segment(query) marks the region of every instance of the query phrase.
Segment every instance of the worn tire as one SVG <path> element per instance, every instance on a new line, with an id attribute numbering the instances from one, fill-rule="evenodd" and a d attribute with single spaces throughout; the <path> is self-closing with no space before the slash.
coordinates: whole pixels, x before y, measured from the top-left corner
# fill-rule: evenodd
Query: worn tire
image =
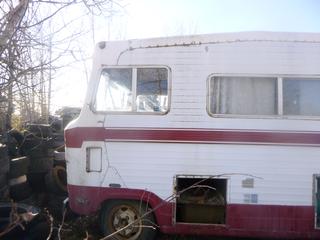
<path id="1" fill-rule="evenodd" d="M 65 161 L 65 152 L 62 152 L 54 151 L 54 160 L 57 161 Z"/>
<path id="2" fill-rule="evenodd" d="M 44 172 L 40 172 L 36 173 L 28 173 L 27 175 L 27 179 L 29 184 L 33 191 L 38 193 L 47 191 L 46 190 L 45 177 L 45 175 L 48 173 Z"/>
<path id="3" fill-rule="evenodd" d="M 8 184 L 9 182 L 9 186 L 12 186 L 20 184 L 27 182 L 27 176 L 25 175 L 21 175 L 21 176 L 14 178 L 9 179 Z"/>
<path id="4" fill-rule="evenodd" d="M 50 125 L 44 124 L 30 124 L 25 128 L 30 132 L 31 132 L 37 136 L 38 137 L 45 138 L 52 137 L 52 129 Z"/>
<path id="5" fill-rule="evenodd" d="M 25 138 L 21 145 L 20 150 L 20 154 L 23 155 L 30 155 L 34 154 L 34 157 L 37 153 L 32 150 L 36 150 L 39 152 L 43 154 L 41 155 L 46 155 L 46 151 L 48 151 L 48 148 L 52 147 L 53 141 L 52 139 L 46 139 L 40 138 L 32 134 L 28 134 Z"/>
<path id="6" fill-rule="evenodd" d="M 10 129 L 12 130 L 8 131 L 8 133 L 10 136 L 11 137 L 15 139 L 19 146 L 21 145 L 24 139 L 24 137 L 22 133 L 16 129 Z"/>
<path id="7" fill-rule="evenodd" d="M 31 189 L 28 183 L 26 182 L 23 183 L 11 186 L 10 187 L 10 194 L 11 198 L 15 200 L 16 201 L 20 201 L 25 199 L 29 197 L 32 193 Z"/>
<path id="8" fill-rule="evenodd" d="M 8 135 L 7 146 L 8 150 L 8 154 L 10 158 L 14 158 L 19 156 L 19 145 L 16 139 L 8 134 L 7 137 Z"/>
<path id="9" fill-rule="evenodd" d="M 147 205 L 138 201 L 124 200 L 110 200 L 105 203 L 102 208 L 100 214 L 100 225 L 105 237 L 124 227 L 129 223 L 134 221 L 144 214 L 148 211 Z M 155 219 L 152 213 L 150 213 L 138 222 L 127 228 L 126 232 L 119 233 L 113 237 L 113 239 L 122 240 L 151 240 L 155 238 L 157 231 L 151 228 L 151 226 L 154 226 Z M 135 224 L 138 227 L 134 227 Z"/>
<path id="10" fill-rule="evenodd" d="M 46 142 L 42 142 L 34 146 L 30 146 L 27 150 L 25 146 L 24 153 L 30 158 L 36 158 L 47 157 L 48 155 L 49 146 L 48 145 Z"/>
<path id="11" fill-rule="evenodd" d="M 28 171 L 30 172 L 28 173 L 40 173 L 47 172 L 52 168 L 53 164 L 53 159 L 50 157 L 45 157 L 41 158 L 30 158 L 30 162 Z"/>
<path id="12" fill-rule="evenodd" d="M 10 165 L 9 176 L 10 180 L 12 178 L 16 178 L 22 175 L 23 175 L 27 174 L 29 165 L 29 160 L 28 158 L 24 156 L 24 157 L 15 158 L 10 161 Z"/>
<path id="13" fill-rule="evenodd" d="M 44 144 L 42 144 L 40 145 L 35 148 L 29 150 L 26 154 L 31 158 L 40 158 L 47 157 L 48 155 L 48 146 Z"/>
<path id="14" fill-rule="evenodd" d="M 56 194 L 62 196 L 66 196 L 67 194 L 67 176 L 66 169 L 62 166 L 56 166 L 50 171 L 49 171 L 45 177 L 46 186 L 48 191 Z"/>
<path id="15" fill-rule="evenodd" d="M 9 161 L 8 150 L 6 146 L 0 144 L 0 175 L 5 174 L 9 171 Z"/>
<path id="16" fill-rule="evenodd" d="M 7 185 L 8 181 L 7 180 L 7 174 L 0 174 L 0 188 L 1 188 Z"/>
<path id="17" fill-rule="evenodd" d="M 5 201 L 9 200 L 9 189 L 8 185 L 3 185 L 5 186 L 0 187 L 0 199 L 1 201 Z"/>

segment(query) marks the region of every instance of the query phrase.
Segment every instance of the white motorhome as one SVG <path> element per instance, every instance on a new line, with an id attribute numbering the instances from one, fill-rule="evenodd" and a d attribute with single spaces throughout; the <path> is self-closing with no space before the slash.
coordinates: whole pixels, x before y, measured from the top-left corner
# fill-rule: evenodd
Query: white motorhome
<path id="1" fill-rule="evenodd" d="M 320 34 L 303 33 L 245 32 L 109 42 L 101 42 L 96 46 L 91 77 L 83 108 L 78 119 L 69 124 L 65 131 L 69 198 L 71 208 L 82 215 L 100 212 L 101 227 L 105 235 L 113 234 L 118 239 L 152 239 L 156 232 L 154 228 L 166 234 L 177 234 L 304 239 L 320 239 L 320 120 Z"/>

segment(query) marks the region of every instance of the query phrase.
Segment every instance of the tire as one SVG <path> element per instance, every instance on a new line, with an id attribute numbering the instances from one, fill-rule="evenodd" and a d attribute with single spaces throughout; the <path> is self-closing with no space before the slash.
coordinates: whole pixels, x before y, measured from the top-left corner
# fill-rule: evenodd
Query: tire
<path id="1" fill-rule="evenodd" d="M 59 152 L 65 152 L 65 147 L 64 142 L 63 144 L 56 148 L 55 150 Z"/>
<path id="2" fill-rule="evenodd" d="M 38 137 L 45 138 L 52 137 L 52 130 L 50 125 L 44 124 L 30 124 L 25 128 L 30 132 L 31 132 L 37 136 Z"/>
<path id="3" fill-rule="evenodd" d="M 15 158 L 10 161 L 10 165 L 9 176 L 10 180 L 12 178 L 16 178 L 22 175 L 23 175 L 27 174 L 28 170 L 29 163 L 29 159 L 26 157 L 18 157 L 20 158 Z"/>
<path id="4" fill-rule="evenodd" d="M 55 194 L 62 196 L 66 196 L 67 194 L 67 175 L 66 170 L 64 167 L 60 166 L 55 166 L 50 172 L 49 171 L 45 177 L 45 180 L 48 192 L 57 193 Z"/>
<path id="5" fill-rule="evenodd" d="M 47 157 L 48 155 L 48 146 L 44 145 L 46 144 L 42 144 L 40 145 L 35 148 L 31 149 L 28 152 L 27 150 L 27 155 L 31 158 L 40 158 Z"/>
<path id="6" fill-rule="evenodd" d="M 36 154 L 41 153 L 43 157 L 47 155 L 48 148 L 52 147 L 53 141 L 52 139 L 46 139 L 40 138 L 32 134 L 28 134 L 25 138 L 20 147 L 20 154 L 23 155 L 32 155 L 32 157 L 34 157 L 39 156 Z"/>
<path id="7" fill-rule="evenodd" d="M 65 145 L 64 141 L 54 141 L 52 147 L 56 149 L 59 148 L 66 146 Z"/>
<path id="8" fill-rule="evenodd" d="M 129 224 L 137 220 L 137 222 L 128 227 L 125 232 L 121 232 L 115 235 L 112 239 L 123 240 L 151 240 L 155 238 L 157 231 L 152 228 L 155 224 L 155 219 L 152 213 L 148 214 L 142 219 L 138 220 L 140 216 L 144 214 L 149 210 L 146 204 L 138 201 L 124 200 L 112 200 L 106 202 L 103 206 L 100 213 L 100 226 L 105 237 L 115 232 Z"/>
<path id="9" fill-rule="evenodd" d="M 29 149 L 25 149 L 24 152 L 29 158 L 39 158 L 48 156 L 48 145 L 44 142 L 43 142 L 33 146 L 32 145 Z"/>
<path id="10" fill-rule="evenodd" d="M 8 199 L 8 202 L 10 198 L 9 197 L 9 190 L 8 185 L 4 185 L 3 187 L 0 187 L 0 201 L 7 201 Z"/>
<path id="11" fill-rule="evenodd" d="M 8 138 L 7 142 L 8 154 L 10 158 L 14 158 L 19 156 L 19 145 L 15 138 L 11 137 L 13 136 L 7 135 L 8 136 L 7 140 Z"/>
<path id="12" fill-rule="evenodd" d="M 30 172 L 28 173 L 42 173 L 47 172 L 52 168 L 53 164 L 53 159 L 50 157 L 45 157 L 41 158 L 30 158 L 30 162 L 28 171 Z"/>
<path id="13" fill-rule="evenodd" d="M 30 187 L 28 183 L 26 182 L 23 183 L 11 186 L 10 187 L 10 194 L 11 198 L 15 200 L 16 201 L 20 201 L 25 199 L 29 197 L 31 197 L 30 196 L 32 192 Z"/>
<path id="14" fill-rule="evenodd" d="M 16 178 L 13 178 L 9 179 L 9 186 L 12 186 L 24 183 L 27 181 L 27 176 L 25 175 L 23 175 Z"/>
<path id="15" fill-rule="evenodd" d="M 33 191 L 38 193 L 47 191 L 46 190 L 45 177 L 45 175 L 48 173 L 44 172 L 41 172 L 37 173 L 29 173 L 27 176 L 27 180 L 29 184 Z"/>
<path id="16" fill-rule="evenodd" d="M 9 170 L 9 161 L 8 150 L 6 146 L 0 144 L 0 175 L 7 174 L 7 173 Z"/>
<path id="17" fill-rule="evenodd" d="M 24 139 L 24 138 L 23 134 L 19 131 L 15 129 L 10 129 L 12 130 L 8 131 L 8 134 L 15 139 L 19 146 L 21 145 Z"/>
<path id="18" fill-rule="evenodd" d="M 7 174 L 0 174 L 0 188 L 5 187 L 3 186 L 7 185 Z"/>
<path id="19" fill-rule="evenodd" d="M 62 152 L 54 151 L 54 160 L 57 161 L 65 161 L 65 152 Z"/>

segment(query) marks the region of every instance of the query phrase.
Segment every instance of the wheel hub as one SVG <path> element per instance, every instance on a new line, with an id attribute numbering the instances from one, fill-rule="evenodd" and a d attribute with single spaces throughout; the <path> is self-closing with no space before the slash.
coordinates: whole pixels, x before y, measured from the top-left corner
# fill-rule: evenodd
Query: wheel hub
<path id="1" fill-rule="evenodd" d="M 137 220 L 139 216 L 138 217 L 138 213 L 135 210 L 128 206 L 121 206 L 115 211 L 112 224 L 115 230 L 115 231 L 119 231 L 119 230 L 124 228 L 125 229 L 119 232 L 120 233 L 118 234 L 125 238 L 123 239 L 135 239 L 134 236 L 138 236 L 140 233 L 142 227 L 141 224 L 141 220 Z"/>

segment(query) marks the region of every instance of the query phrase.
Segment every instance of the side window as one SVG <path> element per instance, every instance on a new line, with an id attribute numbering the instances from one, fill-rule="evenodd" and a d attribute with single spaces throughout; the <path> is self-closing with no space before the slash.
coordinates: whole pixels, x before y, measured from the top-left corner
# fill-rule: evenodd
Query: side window
<path id="1" fill-rule="evenodd" d="M 283 115 L 294 115 L 315 116 L 320 116 L 320 83 L 319 79 L 287 79 L 287 78 L 283 80 Z"/>
<path id="2" fill-rule="evenodd" d="M 98 88 L 95 101 L 95 111 L 112 112 L 124 112 L 159 113 L 166 113 L 168 110 L 168 83 L 169 75 L 167 68 L 148 67 L 142 68 L 109 68 L 103 69 L 101 74 Z"/>
<path id="3" fill-rule="evenodd" d="M 168 105 L 167 100 L 168 96 L 168 73 L 167 69 L 163 68 L 138 68 L 137 71 L 137 98 L 136 96 L 137 111 L 142 112 L 166 112 L 168 109 Z"/>
<path id="4" fill-rule="evenodd" d="M 320 116 L 320 79 L 311 78 L 267 77 L 236 77 L 214 76 L 209 79 L 209 98 L 208 107 L 209 113 L 216 115 L 232 115 L 255 116 L 285 116 L 308 117 Z"/>
<path id="5" fill-rule="evenodd" d="M 248 77 L 213 77 L 210 79 L 209 110 L 211 114 L 224 114 L 247 115 L 273 115 L 277 114 L 277 105 L 276 101 L 277 97 L 277 78 Z"/>
<path id="6" fill-rule="evenodd" d="M 132 69 L 126 68 L 119 68 L 117 69 L 104 69 L 101 74 L 96 100 L 96 111 L 132 111 Z"/>

